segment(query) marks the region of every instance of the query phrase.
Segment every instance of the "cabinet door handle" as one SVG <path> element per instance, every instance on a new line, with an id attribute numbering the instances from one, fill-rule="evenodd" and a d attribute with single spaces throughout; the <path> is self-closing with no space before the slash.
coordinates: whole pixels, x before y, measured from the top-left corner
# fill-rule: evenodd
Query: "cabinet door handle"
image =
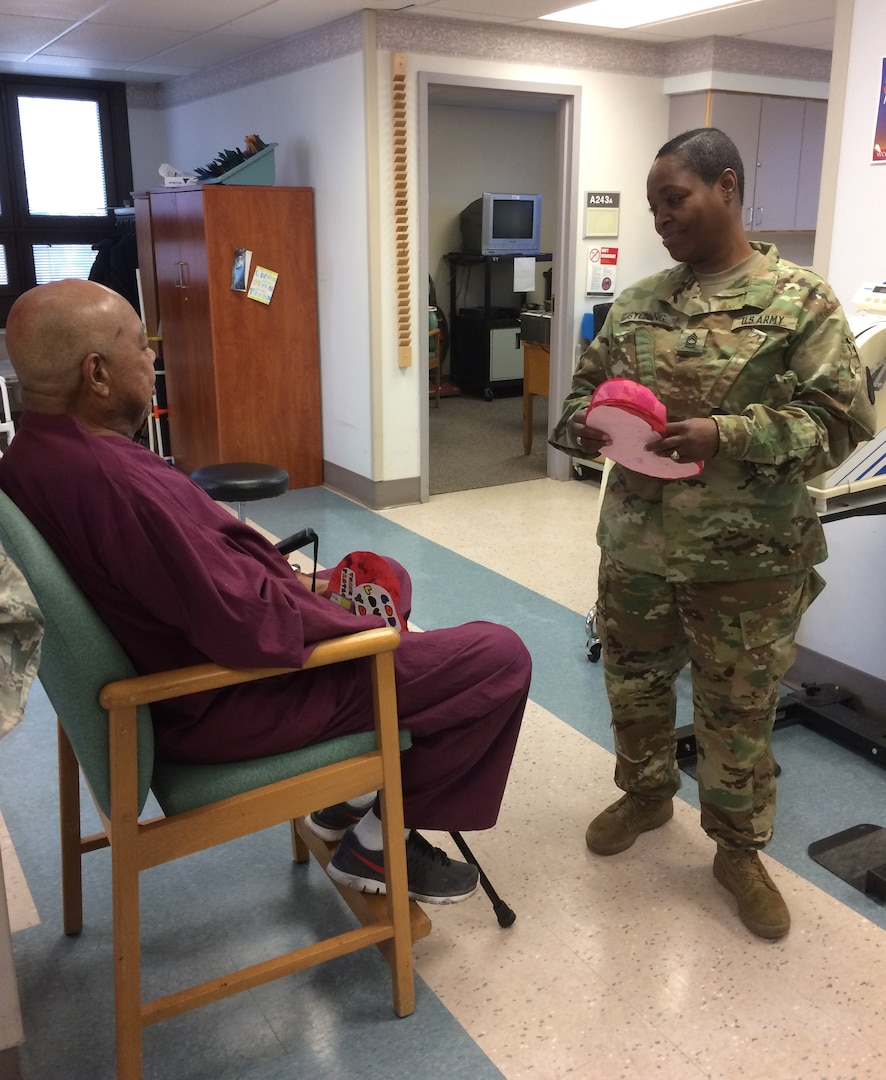
<path id="1" fill-rule="evenodd" d="M 179 267 L 180 282 L 182 288 L 188 288 L 189 284 L 189 279 L 188 262 L 180 262 Z"/>
<path id="2" fill-rule="evenodd" d="M 748 206 L 746 211 L 745 218 L 745 227 L 750 228 L 753 223 L 753 217 L 754 209 L 752 206 Z"/>
<path id="3" fill-rule="evenodd" d="M 763 208 L 758 206 L 757 210 L 755 222 L 755 228 L 762 228 Z"/>

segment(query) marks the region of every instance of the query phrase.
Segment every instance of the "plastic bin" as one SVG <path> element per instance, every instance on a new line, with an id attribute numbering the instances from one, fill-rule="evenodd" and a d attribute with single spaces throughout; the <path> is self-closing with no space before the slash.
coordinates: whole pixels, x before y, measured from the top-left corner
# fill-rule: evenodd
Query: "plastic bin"
<path id="1" fill-rule="evenodd" d="M 272 186 L 275 182 L 275 149 L 278 143 L 270 143 L 262 150 L 251 156 L 245 161 L 218 177 L 204 182 L 209 183 Z"/>

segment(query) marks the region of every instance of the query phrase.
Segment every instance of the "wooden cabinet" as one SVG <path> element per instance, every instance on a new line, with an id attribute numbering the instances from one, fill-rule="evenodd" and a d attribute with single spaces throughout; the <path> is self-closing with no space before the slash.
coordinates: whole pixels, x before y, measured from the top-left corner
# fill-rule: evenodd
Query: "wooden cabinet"
<path id="1" fill-rule="evenodd" d="M 784 232 L 815 229 L 821 173 L 827 103 L 821 100 L 712 91 L 679 96 L 671 99 L 670 136 L 695 127 L 719 127 L 735 141 L 745 167 L 744 223 L 748 232 Z"/>
<path id="2" fill-rule="evenodd" d="M 170 448 L 177 467 L 188 473 L 207 464 L 254 460 L 286 469 L 293 488 L 322 484 L 322 453 L 312 189 L 306 188 L 218 185 L 149 192 L 150 226 L 168 403 Z M 249 280 L 258 265 L 279 275 L 269 305 L 231 288 L 234 253 L 238 247 L 252 251 Z"/>

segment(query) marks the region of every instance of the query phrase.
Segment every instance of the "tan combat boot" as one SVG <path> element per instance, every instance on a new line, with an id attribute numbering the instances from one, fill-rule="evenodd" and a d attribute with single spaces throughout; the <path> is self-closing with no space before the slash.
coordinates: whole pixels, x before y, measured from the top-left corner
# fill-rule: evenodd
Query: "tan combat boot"
<path id="1" fill-rule="evenodd" d="M 664 800 L 629 793 L 600 813 L 589 825 L 586 834 L 586 844 L 591 851 L 600 855 L 611 855 L 629 848 L 642 832 L 653 830 L 662 826 L 673 817 L 673 799 Z"/>
<path id="2" fill-rule="evenodd" d="M 787 934 L 790 927 L 790 914 L 780 893 L 761 862 L 758 852 L 750 849 L 736 850 L 718 847 L 713 864 L 714 877 L 737 899 L 739 916 L 743 922 L 754 934 L 767 939 L 777 939 Z"/>

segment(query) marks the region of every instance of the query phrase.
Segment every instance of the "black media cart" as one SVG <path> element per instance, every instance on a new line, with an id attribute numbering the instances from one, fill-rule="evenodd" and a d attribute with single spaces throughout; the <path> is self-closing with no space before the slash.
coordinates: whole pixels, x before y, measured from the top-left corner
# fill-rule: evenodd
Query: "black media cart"
<path id="1" fill-rule="evenodd" d="M 454 381 L 464 393 L 481 395 L 491 401 L 496 394 L 513 394 L 522 392 L 523 368 L 519 314 L 525 303 L 525 293 L 515 293 L 506 280 L 513 280 L 513 266 L 516 255 L 488 256 L 450 252 L 445 256 L 450 268 L 451 372 Z M 468 279 L 473 268 L 482 269 L 482 302 L 473 306 L 459 306 L 459 291 L 464 290 L 463 304 L 468 294 Z M 552 254 L 547 253 L 534 256 L 536 262 L 552 262 Z"/>

